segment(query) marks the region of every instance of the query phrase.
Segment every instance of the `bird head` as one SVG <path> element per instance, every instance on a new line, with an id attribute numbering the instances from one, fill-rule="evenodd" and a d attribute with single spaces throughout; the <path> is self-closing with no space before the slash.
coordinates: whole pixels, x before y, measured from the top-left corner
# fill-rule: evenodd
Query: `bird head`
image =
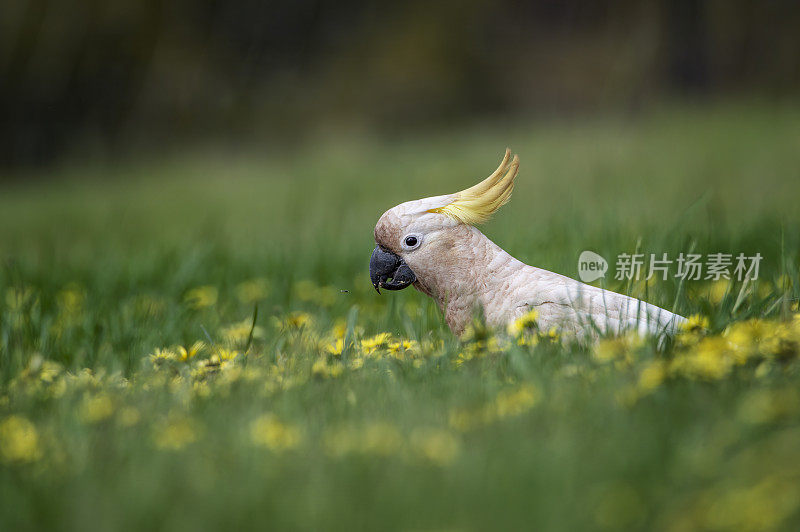
<path id="1" fill-rule="evenodd" d="M 370 278 L 375 289 L 399 290 L 412 285 L 431 296 L 434 287 L 442 284 L 443 278 L 461 275 L 469 265 L 464 263 L 470 259 L 463 251 L 469 248 L 470 234 L 479 232 L 472 227 L 485 221 L 510 199 L 520 160 L 507 149 L 500 165 L 494 173 L 476 185 L 456 193 L 406 202 L 389 209 L 380 217 L 374 232 L 376 244 L 370 260 Z"/>

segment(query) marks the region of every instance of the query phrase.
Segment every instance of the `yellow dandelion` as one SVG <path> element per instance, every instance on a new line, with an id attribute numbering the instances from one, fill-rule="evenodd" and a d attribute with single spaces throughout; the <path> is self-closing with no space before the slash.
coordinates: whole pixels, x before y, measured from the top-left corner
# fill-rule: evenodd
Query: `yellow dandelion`
<path id="1" fill-rule="evenodd" d="M 531 310 L 509 324 L 507 328 L 508 334 L 514 337 L 520 336 L 526 333 L 535 333 L 538 328 L 537 324 L 538 312 L 534 309 Z"/>
<path id="2" fill-rule="evenodd" d="M 278 327 L 283 330 L 297 330 L 309 327 L 313 324 L 313 319 L 311 315 L 305 312 L 296 311 L 291 313 L 282 320 L 277 320 Z"/>
<path id="3" fill-rule="evenodd" d="M 158 367 L 168 362 L 178 360 L 178 356 L 172 349 L 168 348 L 156 348 L 153 354 L 149 355 L 150 360 L 154 367 Z"/>
<path id="4" fill-rule="evenodd" d="M 724 530 L 771 530 L 779 528 L 782 523 L 797 511 L 800 499 L 800 488 L 791 480 L 777 476 L 771 476 L 749 486 L 730 488 L 722 492 L 713 494 L 707 504 L 704 505 L 705 513 L 704 517 L 708 528 Z"/>
<path id="5" fill-rule="evenodd" d="M 729 374 L 733 367 L 735 359 L 731 355 L 726 339 L 719 337 L 707 337 L 702 340 L 689 351 L 678 355 L 672 362 L 670 368 L 671 372 L 690 378 L 713 380 L 722 378 Z"/>
<path id="6" fill-rule="evenodd" d="M 667 374 L 665 364 L 660 361 L 652 361 L 644 367 L 639 376 L 637 384 L 637 388 L 640 392 L 648 393 L 659 387 L 665 379 Z"/>
<path id="7" fill-rule="evenodd" d="M 312 367 L 312 375 L 324 378 L 335 378 L 340 376 L 344 370 L 344 366 L 341 362 L 337 361 L 329 363 L 325 357 L 321 357 L 315 361 Z"/>
<path id="8" fill-rule="evenodd" d="M 300 300 L 306 302 L 315 301 L 319 288 L 317 284 L 309 280 L 302 280 L 294 283 L 294 295 Z"/>
<path id="9" fill-rule="evenodd" d="M 696 314 L 688 317 L 686 321 L 680 324 L 678 333 L 676 339 L 679 345 L 688 346 L 694 345 L 698 342 L 708 333 L 709 323 L 709 319 L 705 316 Z"/>
<path id="10" fill-rule="evenodd" d="M 264 337 L 264 332 L 263 328 L 257 325 L 254 328 L 251 319 L 246 319 L 240 322 L 235 323 L 221 329 L 221 334 L 226 341 L 233 343 L 242 343 L 248 340 L 252 329 L 253 339 L 259 339 Z"/>
<path id="11" fill-rule="evenodd" d="M 453 462 L 457 457 L 460 451 L 460 442 L 450 431 L 439 429 L 422 429 L 418 428 L 412 432 L 410 440 L 412 448 L 416 453 L 431 462 L 438 465 L 445 466 Z"/>
<path id="12" fill-rule="evenodd" d="M 71 283 L 58 292 L 56 300 L 59 308 L 59 312 L 64 314 L 73 315 L 80 314 L 83 310 L 86 297 L 85 291 L 79 286 L 77 284 Z"/>
<path id="13" fill-rule="evenodd" d="M 502 418 L 521 415 L 534 407 L 539 402 L 539 393 L 537 388 L 530 384 L 524 384 L 514 389 L 501 391 L 493 401 L 481 407 L 473 409 L 455 409 L 450 412 L 449 419 L 449 425 L 456 430 L 463 431 L 473 430 L 482 426 L 488 425 Z"/>
<path id="14" fill-rule="evenodd" d="M 330 343 L 325 347 L 325 351 L 333 355 L 341 355 L 344 350 L 344 338 L 339 338 Z"/>
<path id="15" fill-rule="evenodd" d="M 416 341 L 410 340 L 401 340 L 391 341 L 387 343 L 388 352 L 396 358 L 402 360 L 404 359 L 406 354 L 419 352 L 419 345 Z"/>
<path id="16" fill-rule="evenodd" d="M 628 333 L 616 337 L 604 338 L 598 341 L 592 352 L 592 358 L 599 362 L 604 363 L 613 362 L 623 367 L 631 364 L 635 358 L 635 354 L 644 344 L 644 339 L 634 331 L 629 331 Z"/>
<path id="17" fill-rule="evenodd" d="M 371 354 L 381 348 L 386 348 L 392 337 L 391 333 L 383 332 L 366 339 L 361 340 L 360 344 L 362 349 L 365 354 Z"/>
<path id="18" fill-rule="evenodd" d="M 5 299 L 8 310 L 8 319 L 13 329 L 18 329 L 22 327 L 30 317 L 26 310 L 38 302 L 34 290 L 30 287 L 9 287 L 5 293 Z"/>
<path id="19" fill-rule="evenodd" d="M 334 305 L 338 299 L 340 293 L 338 289 L 332 286 L 325 286 L 320 288 L 314 300 L 318 305 L 325 307 L 330 307 Z"/>
<path id="20" fill-rule="evenodd" d="M 721 278 L 718 280 L 711 283 L 708 289 L 708 300 L 715 304 L 719 304 L 730 290 L 731 288 L 731 280 Z"/>
<path id="21" fill-rule="evenodd" d="M 695 314 L 688 317 L 685 322 L 680 324 L 680 330 L 683 332 L 701 332 L 706 331 L 709 327 L 709 319 L 705 316 L 699 314 Z"/>
<path id="22" fill-rule="evenodd" d="M 140 413 L 136 408 L 132 407 L 125 407 L 120 410 L 117 417 L 119 425 L 123 427 L 131 427 L 135 425 L 140 421 L 141 417 Z"/>
<path id="23" fill-rule="evenodd" d="M 197 310 L 213 306 L 216 304 L 218 297 L 218 290 L 216 287 L 209 285 L 195 287 L 187 292 L 184 297 L 184 302 L 191 308 Z"/>
<path id="24" fill-rule="evenodd" d="M 174 451 L 178 451 L 195 442 L 198 437 L 197 431 L 194 425 L 189 419 L 183 418 L 175 418 L 168 421 L 156 429 L 153 434 L 153 440 L 156 447 L 163 450 Z"/>
<path id="25" fill-rule="evenodd" d="M 270 291 L 269 282 L 263 278 L 254 278 L 238 284 L 235 290 L 237 299 L 242 303 L 251 305 L 264 299 L 268 296 Z"/>
<path id="26" fill-rule="evenodd" d="M 272 414 L 265 414 L 253 421 L 250 427 L 250 436 L 254 444 L 266 447 L 273 451 L 278 452 L 289 450 L 298 447 L 302 440 L 300 430 L 294 426 L 284 423 L 278 420 L 276 416 Z"/>
<path id="27" fill-rule="evenodd" d="M 187 348 L 183 346 L 178 346 L 176 355 L 178 359 L 183 362 L 190 360 L 203 350 L 205 349 L 205 342 L 197 341 Z"/>
<path id="28" fill-rule="evenodd" d="M 5 300 L 8 310 L 12 312 L 19 312 L 23 310 L 35 300 L 35 293 L 33 288 L 27 286 L 25 287 L 10 287 L 5 290 Z"/>
<path id="29" fill-rule="evenodd" d="M 33 423 L 23 417 L 13 415 L 3 420 L 0 424 L 0 454 L 5 462 L 16 463 L 32 462 L 38 460 L 41 456 L 40 442 L 38 433 Z"/>
<path id="30" fill-rule="evenodd" d="M 331 334 L 334 338 L 339 339 L 344 339 L 346 335 L 347 331 L 347 323 L 345 319 L 339 318 L 335 322 L 331 330 Z"/>
<path id="31" fill-rule="evenodd" d="M 399 430 L 391 424 L 378 422 L 359 428 L 341 428 L 327 431 L 323 439 L 327 453 L 337 457 L 353 453 L 370 455 L 387 456 L 397 453 L 404 447 L 403 438 Z"/>
<path id="32" fill-rule="evenodd" d="M 498 417 L 517 416 L 532 408 L 538 402 L 539 394 L 537 389 L 533 385 L 527 384 L 515 389 L 499 393 L 495 401 L 495 406 Z"/>
<path id="33" fill-rule="evenodd" d="M 98 423 L 110 418 L 114 411 L 114 405 L 111 399 L 107 394 L 102 393 L 97 395 L 86 397 L 83 402 L 80 409 L 80 416 L 83 421 L 87 423 Z"/>

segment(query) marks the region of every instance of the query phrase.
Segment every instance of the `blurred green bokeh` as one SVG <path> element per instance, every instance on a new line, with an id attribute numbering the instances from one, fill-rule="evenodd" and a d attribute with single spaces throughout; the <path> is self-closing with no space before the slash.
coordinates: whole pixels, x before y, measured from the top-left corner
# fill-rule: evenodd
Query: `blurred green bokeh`
<path id="1" fill-rule="evenodd" d="M 203 141 L 233 147 L 275 151 L 310 140 L 352 134 L 414 137 L 431 128 L 450 130 L 488 120 L 566 118 L 610 111 L 631 115 L 664 101 L 677 98 L 705 102 L 735 97 L 796 101 L 800 87 L 800 7 L 793 1 L 750 2 L 701 0 L 513 2 L 404 2 L 389 6 L 360 1 L 236 1 L 110 0 L 102 2 L 31 1 L 2 3 L 0 14 L 0 165 L 35 165 L 69 158 L 139 156 L 142 151 L 163 150 Z"/>
<path id="2" fill-rule="evenodd" d="M 662 2 L 408 3 L 386 6 L 359 3 L 110 1 L 75 3 L 34 0 L 0 7 L 0 530 L 87 530 L 306 529 L 794 530 L 800 522 L 800 340 L 800 207 L 799 20 L 796 2 Z M 513 200 L 481 229 L 512 255 L 530 264 L 575 277 L 579 252 L 589 249 L 611 259 L 622 253 L 760 253 L 763 257 L 758 283 L 605 282 L 608 287 L 708 321 L 707 345 L 726 346 L 732 328 L 753 325 L 749 357 L 734 367 L 726 347 L 702 351 L 713 377 L 663 373 L 677 360 L 698 353 L 700 348 L 608 339 L 603 349 L 559 344 L 509 345 L 492 353 L 452 337 L 433 301 L 412 289 L 377 296 L 366 274 L 375 222 L 383 211 L 403 201 L 461 190 L 491 173 L 507 146 L 521 157 Z M 380 357 L 363 354 L 380 343 Z"/>

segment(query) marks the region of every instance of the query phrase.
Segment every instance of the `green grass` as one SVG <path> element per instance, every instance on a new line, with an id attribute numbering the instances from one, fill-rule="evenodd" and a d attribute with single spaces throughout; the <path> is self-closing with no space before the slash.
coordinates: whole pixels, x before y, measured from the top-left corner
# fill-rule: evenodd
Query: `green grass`
<path id="1" fill-rule="evenodd" d="M 800 523 L 800 386 L 797 309 L 800 250 L 800 107 L 729 105 L 703 108 L 670 107 L 635 119 L 606 118 L 569 123 L 503 124 L 397 142 L 357 139 L 318 142 L 292 153 L 268 154 L 201 151 L 167 159 L 132 161 L 122 165 L 71 165 L 2 189 L 0 208 L 0 530 L 40 529 L 448 529 L 796 529 Z M 493 240 L 524 262 L 575 277 L 578 253 L 589 248 L 612 260 L 618 253 L 760 252 L 764 258 L 757 285 L 743 288 L 704 282 L 606 283 L 681 313 L 708 316 L 710 330 L 660 352 L 650 343 L 606 340 L 599 349 L 548 342 L 488 349 L 453 338 L 432 301 L 412 290 L 376 295 L 366 274 L 374 225 L 381 213 L 399 202 L 464 189 L 492 171 L 507 145 L 520 154 L 522 165 L 513 199 L 482 229 Z M 742 361 L 713 342 L 731 339 L 737 323 L 753 318 L 763 328 L 733 346 L 747 351 Z M 381 332 L 417 343 L 415 349 L 395 355 L 385 343 L 370 355 L 362 342 Z M 151 360 L 156 351 L 199 342 L 207 344 L 192 360 Z M 346 335 L 342 354 L 328 354 L 335 330 Z M 204 307 L 190 300 L 198 286 L 213 296 Z M 707 372 L 691 369 L 705 352 L 713 361 Z M 663 377 L 648 388 L 642 377 L 655 369 Z M 312 320 L 297 328 L 286 321 L 299 314 Z M 256 302 L 258 310 L 253 338 L 247 341 Z M 239 323 L 241 331 L 226 336 L 229 325 Z"/>

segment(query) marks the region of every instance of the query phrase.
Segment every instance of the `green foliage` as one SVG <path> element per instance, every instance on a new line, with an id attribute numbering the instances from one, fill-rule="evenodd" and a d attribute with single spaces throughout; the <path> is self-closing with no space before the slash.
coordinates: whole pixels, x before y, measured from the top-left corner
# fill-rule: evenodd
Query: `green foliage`
<path id="1" fill-rule="evenodd" d="M 0 529 L 192 529 L 203 528 L 368 529 L 743 529 L 796 528 L 800 520 L 800 380 L 798 198 L 798 110 L 732 106 L 704 110 L 671 109 L 635 122 L 605 120 L 568 126 L 508 127 L 398 144 L 336 141 L 282 159 L 213 153 L 114 167 L 65 167 L 66 179 L 4 190 L 0 204 Z M 402 201 L 462 189 L 490 172 L 507 144 L 523 159 L 514 197 L 484 229 L 495 242 L 526 262 L 575 277 L 579 251 L 590 248 L 609 258 L 621 253 L 740 252 L 765 256 L 756 284 L 696 282 L 606 283 L 696 319 L 666 348 L 628 336 L 585 347 L 562 344 L 557 332 L 535 330 L 535 316 L 504 333 L 474 329 L 462 343 L 452 337 L 433 302 L 411 290 L 377 296 L 366 274 L 374 223 L 384 210 Z"/>

